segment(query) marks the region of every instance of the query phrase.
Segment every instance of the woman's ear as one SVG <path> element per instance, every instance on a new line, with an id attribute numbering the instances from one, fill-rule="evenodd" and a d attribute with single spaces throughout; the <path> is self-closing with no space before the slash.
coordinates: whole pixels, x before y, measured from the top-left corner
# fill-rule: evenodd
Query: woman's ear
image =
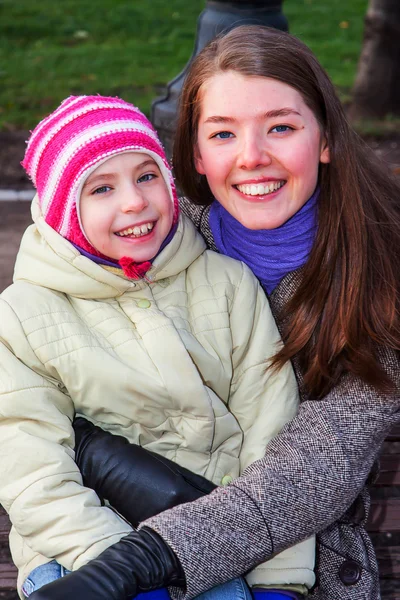
<path id="1" fill-rule="evenodd" d="M 200 154 L 199 149 L 197 144 L 195 144 L 194 151 L 194 164 L 197 172 L 201 175 L 205 175 L 205 172 L 202 159 Z"/>
<path id="2" fill-rule="evenodd" d="M 330 162 L 330 153 L 328 144 L 326 139 L 324 138 L 322 142 L 322 147 L 320 155 L 320 162 L 326 164 Z"/>

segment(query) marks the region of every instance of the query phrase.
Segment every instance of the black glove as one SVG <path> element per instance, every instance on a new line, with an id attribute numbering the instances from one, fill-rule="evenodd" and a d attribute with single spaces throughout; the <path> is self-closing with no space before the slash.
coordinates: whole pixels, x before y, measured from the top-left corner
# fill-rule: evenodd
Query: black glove
<path id="1" fill-rule="evenodd" d="M 145 527 L 139 531 L 134 531 L 104 551 L 96 558 L 76 571 L 42 587 L 30 595 L 30 600 L 84 600 L 124 600 L 132 598 L 140 592 L 148 591 L 171 585 L 181 587 L 185 585 L 183 571 L 177 558 L 169 546 L 152 530 Z"/>
<path id="2" fill-rule="evenodd" d="M 216 486 L 208 480 L 162 456 L 145 449 L 138 445 L 129 443 L 124 437 L 110 434 L 81 417 L 74 419 L 73 425 L 75 432 L 75 460 L 82 474 L 84 485 L 95 490 L 99 497 L 106 499 L 115 509 L 135 527 L 144 520 L 178 504 L 191 501 L 211 492 Z"/>

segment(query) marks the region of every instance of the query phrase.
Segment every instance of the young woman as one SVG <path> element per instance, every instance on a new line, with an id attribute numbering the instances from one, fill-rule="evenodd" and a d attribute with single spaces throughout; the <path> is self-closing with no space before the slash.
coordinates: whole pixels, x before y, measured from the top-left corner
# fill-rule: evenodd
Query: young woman
<path id="1" fill-rule="evenodd" d="M 316 532 L 317 536 L 316 584 L 309 597 L 320 600 L 376 600 L 380 599 L 378 571 L 372 544 L 364 528 L 368 513 L 368 493 L 365 487 L 386 434 L 399 419 L 400 396 L 399 265 L 400 243 L 399 186 L 350 128 L 331 82 L 307 46 L 288 34 L 257 26 L 239 27 L 210 43 L 193 62 L 183 90 L 174 157 L 177 179 L 187 198 L 181 203 L 212 248 L 248 263 L 268 294 L 286 346 L 275 355 L 276 366 L 293 360 L 302 398 L 299 414 L 271 441 L 263 458 L 256 461 L 235 481 L 194 502 L 180 505 L 144 522 L 138 533 L 138 543 L 125 552 L 132 569 L 125 577 L 134 579 L 139 542 L 149 530 L 159 535 L 160 547 L 172 549 L 181 567 L 170 568 L 167 562 L 149 553 L 149 585 L 164 586 L 179 572 L 184 583 L 177 597 L 192 598 L 208 588 L 243 574 L 269 557 Z M 88 578 L 107 564 L 107 578 L 116 572 L 118 555 L 106 550 L 95 565 L 86 565 L 70 579 L 76 597 L 87 598 Z M 121 469 L 129 473 L 128 459 Z M 87 452 L 96 463 L 96 452 Z"/>

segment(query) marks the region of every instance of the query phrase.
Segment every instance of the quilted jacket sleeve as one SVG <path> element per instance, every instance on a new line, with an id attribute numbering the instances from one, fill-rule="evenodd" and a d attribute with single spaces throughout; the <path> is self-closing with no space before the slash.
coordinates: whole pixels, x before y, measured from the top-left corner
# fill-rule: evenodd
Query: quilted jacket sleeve
<path id="1" fill-rule="evenodd" d="M 242 471 L 253 462 L 264 455 L 267 444 L 298 411 L 299 403 L 298 385 L 290 362 L 278 371 L 268 368 L 270 359 L 283 344 L 267 299 L 255 277 L 246 266 L 242 265 L 242 277 L 231 306 L 230 320 L 233 350 L 232 360 L 233 372 L 229 403 L 230 410 L 237 418 L 244 433 L 244 441 L 240 455 Z"/>
<path id="2" fill-rule="evenodd" d="M 193 598 L 204 590 L 244 573 L 274 554 L 327 527 L 341 517 L 362 489 L 382 444 L 392 425 L 399 421 L 400 397 L 400 368 L 398 355 L 389 351 L 382 351 L 382 362 L 397 386 L 391 395 L 383 395 L 349 375 L 321 401 L 306 401 L 301 404 L 298 413 L 269 444 L 264 457 L 250 465 L 231 485 L 215 490 L 211 495 L 189 504 L 185 504 L 150 519 L 144 523 L 158 532 L 173 548 L 184 568 L 187 584 L 185 599 Z"/>
<path id="3" fill-rule="evenodd" d="M 267 299 L 265 295 L 251 271 L 243 264 L 243 275 L 232 303 L 230 315 L 233 349 L 233 374 L 229 404 L 229 408 L 238 420 L 244 433 L 244 439 L 240 457 L 242 471 L 256 460 L 263 457 L 268 443 L 277 435 L 284 425 L 294 417 L 298 410 L 299 402 L 298 388 L 292 366 L 288 362 L 279 372 L 268 368 L 269 360 L 282 344 L 280 336 Z M 247 576 L 248 583 L 255 586 L 271 586 L 288 585 L 312 587 L 315 581 L 314 569 L 315 557 L 315 536 L 283 551 L 264 564 L 260 565 Z"/>
<path id="4" fill-rule="evenodd" d="M 101 506 L 98 498 L 92 490 L 83 487 L 80 473 L 74 461 L 74 436 L 71 424 L 74 414 L 74 408 L 70 398 L 58 388 L 56 380 L 46 377 L 44 366 L 39 362 L 29 345 L 19 321 L 10 307 L 4 300 L 0 300 L 0 501 L 9 514 L 13 527 L 33 551 L 50 558 L 54 558 L 69 569 L 77 568 L 96 556 L 106 548 L 131 531 L 130 526 L 110 509 Z"/>

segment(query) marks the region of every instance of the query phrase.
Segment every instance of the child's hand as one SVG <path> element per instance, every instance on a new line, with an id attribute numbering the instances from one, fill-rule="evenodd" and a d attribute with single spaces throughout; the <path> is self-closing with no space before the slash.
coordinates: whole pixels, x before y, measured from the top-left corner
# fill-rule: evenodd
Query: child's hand
<path id="1" fill-rule="evenodd" d="M 39 589 L 30 596 L 30 600 L 88 600 L 125 600 L 135 596 L 142 591 L 147 591 L 165 587 L 169 585 L 184 586 L 184 577 L 179 561 L 169 546 L 152 529 L 144 528 L 139 531 L 134 531 L 106 550 L 93 560 L 79 569 Z"/>
<path id="2" fill-rule="evenodd" d="M 94 489 L 101 498 L 107 499 L 114 508 L 135 527 L 141 522 L 165 510 L 182 503 L 192 501 L 210 492 L 216 487 L 213 483 L 170 460 L 134 444 L 130 444 L 126 438 L 105 431 L 83 418 L 79 417 L 74 420 L 73 426 L 75 431 L 75 460 L 81 472 L 85 486 Z"/>

